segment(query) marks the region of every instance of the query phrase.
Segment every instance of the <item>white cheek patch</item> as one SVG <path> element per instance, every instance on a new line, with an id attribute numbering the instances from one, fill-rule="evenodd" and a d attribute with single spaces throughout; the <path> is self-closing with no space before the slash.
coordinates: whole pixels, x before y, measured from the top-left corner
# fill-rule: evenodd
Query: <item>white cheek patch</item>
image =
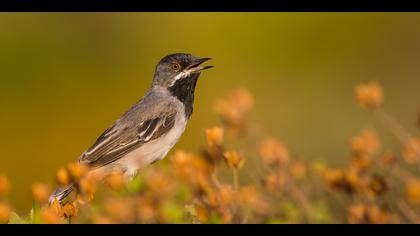
<path id="1" fill-rule="evenodd" d="M 184 78 L 188 77 L 192 72 L 193 71 L 188 70 L 187 71 L 183 71 L 176 76 L 174 78 L 169 87 L 173 86 L 176 82 L 177 81 Z"/>

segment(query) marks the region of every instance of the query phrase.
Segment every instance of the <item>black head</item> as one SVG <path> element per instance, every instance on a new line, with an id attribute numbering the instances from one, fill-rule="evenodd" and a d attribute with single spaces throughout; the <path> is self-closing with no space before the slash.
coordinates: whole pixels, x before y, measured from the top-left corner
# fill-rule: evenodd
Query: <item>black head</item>
<path id="1" fill-rule="evenodd" d="M 153 84 L 168 88 L 174 85 L 178 80 L 182 80 L 197 77 L 203 69 L 207 69 L 213 66 L 200 66 L 204 62 L 210 60 L 210 58 L 199 58 L 194 56 L 190 54 L 182 53 L 175 53 L 162 58 L 156 67 Z"/>
<path id="2" fill-rule="evenodd" d="M 200 66 L 204 62 L 210 60 L 210 58 L 199 58 L 190 54 L 180 53 L 165 56 L 157 65 L 153 82 L 153 86 L 161 86 L 167 88 L 169 92 L 185 105 L 185 117 L 190 117 L 193 110 L 194 94 L 197 80 L 202 70 L 212 68 L 212 66 Z"/>

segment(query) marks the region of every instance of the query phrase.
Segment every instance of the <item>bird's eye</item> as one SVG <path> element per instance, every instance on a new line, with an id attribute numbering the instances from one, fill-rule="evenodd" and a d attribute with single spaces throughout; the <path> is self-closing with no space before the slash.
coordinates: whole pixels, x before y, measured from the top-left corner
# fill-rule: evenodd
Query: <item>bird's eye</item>
<path id="1" fill-rule="evenodd" d="M 176 63 L 172 63 L 171 66 L 172 70 L 177 71 L 181 70 L 180 69 L 180 64 Z"/>

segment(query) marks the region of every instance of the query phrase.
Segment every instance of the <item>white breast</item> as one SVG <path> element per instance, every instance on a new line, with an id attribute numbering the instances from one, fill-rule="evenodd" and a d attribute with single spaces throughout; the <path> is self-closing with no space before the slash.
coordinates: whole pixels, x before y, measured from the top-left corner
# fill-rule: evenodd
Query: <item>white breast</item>
<path id="1" fill-rule="evenodd" d="M 123 169 L 126 171 L 126 175 L 131 176 L 135 176 L 139 169 L 164 158 L 173 146 L 177 143 L 185 129 L 187 121 L 184 114 L 178 113 L 173 127 L 168 133 L 161 137 L 157 139 L 144 144 L 135 150 L 129 153 L 125 156 L 115 163 L 118 169 Z"/>

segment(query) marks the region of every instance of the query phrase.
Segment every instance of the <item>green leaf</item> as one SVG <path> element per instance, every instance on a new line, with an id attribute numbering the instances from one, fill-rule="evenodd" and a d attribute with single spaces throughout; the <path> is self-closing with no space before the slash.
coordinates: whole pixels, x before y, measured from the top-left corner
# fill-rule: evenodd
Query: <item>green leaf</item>
<path id="1" fill-rule="evenodd" d="M 190 216 L 193 224 L 195 224 L 199 223 L 198 219 L 197 218 L 197 213 L 196 209 L 194 205 L 185 205 L 185 209 L 186 213 Z"/>
<path id="2" fill-rule="evenodd" d="M 212 214 L 211 215 L 206 223 L 211 224 L 223 224 L 223 222 L 222 218 L 218 215 L 214 213 Z"/>
<path id="3" fill-rule="evenodd" d="M 270 219 L 265 223 L 270 224 L 284 224 L 287 222 L 281 219 Z"/>
<path id="4" fill-rule="evenodd" d="M 181 223 L 184 218 L 184 208 L 172 202 L 168 202 L 164 204 L 163 205 L 161 208 L 162 213 L 164 217 L 168 222 L 173 223 Z"/>
<path id="5" fill-rule="evenodd" d="M 12 212 L 10 216 L 9 224 L 28 224 L 28 222 L 20 217 L 17 213 L 13 212 Z"/>
<path id="6" fill-rule="evenodd" d="M 291 202 L 285 202 L 283 205 L 283 212 L 285 216 L 285 220 L 286 218 L 288 222 L 299 222 L 301 217 L 301 211 L 296 204 L 295 204 Z"/>
<path id="7" fill-rule="evenodd" d="M 137 177 L 128 183 L 127 187 L 128 191 L 133 192 L 141 192 L 145 187 L 145 183 L 141 177 Z"/>
<path id="8" fill-rule="evenodd" d="M 182 202 L 186 202 L 190 200 L 191 198 L 191 194 L 188 186 L 184 184 L 182 185 L 180 185 L 178 191 L 176 195 L 177 199 Z"/>
<path id="9" fill-rule="evenodd" d="M 328 208 L 326 204 L 321 202 L 317 203 L 314 203 L 312 207 L 313 210 L 311 216 L 311 220 L 315 223 L 327 224 L 332 222 L 331 216 Z"/>
<path id="10" fill-rule="evenodd" d="M 29 215 L 29 219 L 32 220 L 34 216 L 35 212 L 34 208 L 31 208 Z"/>
<path id="11" fill-rule="evenodd" d="M 198 216 L 197 215 L 197 213 L 194 205 L 185 205 L 185 209 L 187 213 L 188 214 L 194 217 Z"/>

